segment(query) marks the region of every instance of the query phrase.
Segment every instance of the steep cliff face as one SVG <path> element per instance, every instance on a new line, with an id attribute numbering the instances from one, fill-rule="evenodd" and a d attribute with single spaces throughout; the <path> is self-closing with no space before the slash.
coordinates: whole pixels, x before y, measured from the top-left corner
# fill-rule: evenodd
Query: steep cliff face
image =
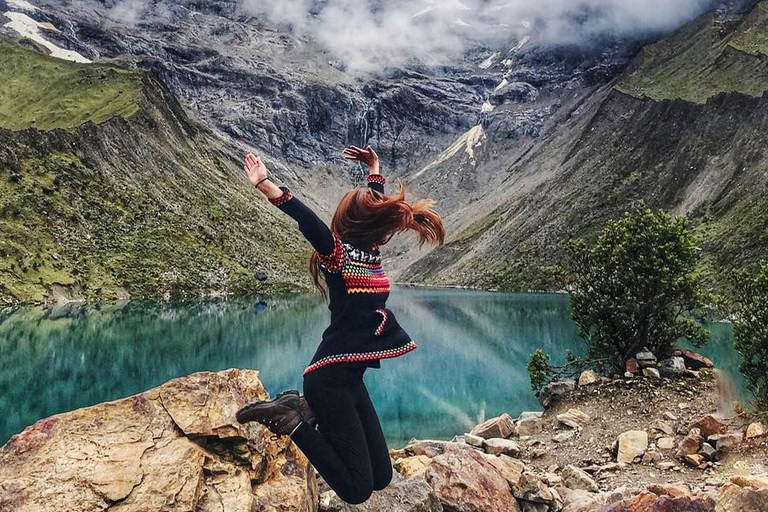
<path id="1" fill-rule="evenodd" d="M 626 73 L 611 86 L 596 88 L 518 158 L 519 148 L 500 152 L 507 165 L 496 164 L 499 174 L 485 185 L 489 192 L 447 218 L 454 231 L 447 246 L 422 256 L 401 275 L 403 280 L 512 289 L 559 287 L 558 270 L 568 238 L 590 236 L 609 218 L 617 216 L 639 198 L 651 205 L 690 215 L 701 238 L 704 258 L 703 270 L 712 284 L 718 284 L 729 267 L 752 264 L 768 255 L 766 202 L 768 198 L 768 157 L 766 150 L 768 119 L 766 31 L 768 3 L 762 2 L 744 17 L 727 11 L 707 14 L 666 39 L 645 49 Z M 495 147 L 486 145 L 484 152 L 493 154 Z"/>
<path id="2" fill-rule="evenodd" d="M 228 293 L 257 293 L 306 288 L 304 249 L 289 223 L 245 183 L 238 160 L 244 149 L 222 140 L 189 118 L 165 86 L 145 72 L 98 64 L 78 64 L 50 58 L 0 39 L 0 223 L 0 290 L 5 301 L 36 301 L 54 298 L 181 297 Z M 261 283 L 256 277 L 262 271 L 270 278 Z"/>

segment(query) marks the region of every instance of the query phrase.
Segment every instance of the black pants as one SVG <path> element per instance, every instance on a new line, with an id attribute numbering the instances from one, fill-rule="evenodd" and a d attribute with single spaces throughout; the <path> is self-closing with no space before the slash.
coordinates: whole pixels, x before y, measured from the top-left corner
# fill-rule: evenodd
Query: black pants
<path id="1" fill-rule="evenodd" d="M 354 504 L 365 502 L 375 490 L 381 490 L 389 484 L 392 478 L 392 468 L 387 446 L 378 417 L 363 381 L 364 367 L 352 367 L 341 364 L 333 364 L 313 371 L 304 376 L 303 388 L 305 397 L 318 421 L 317 430 L 302 422 L 291 437 L 328 484 L 343 501 Z"/>

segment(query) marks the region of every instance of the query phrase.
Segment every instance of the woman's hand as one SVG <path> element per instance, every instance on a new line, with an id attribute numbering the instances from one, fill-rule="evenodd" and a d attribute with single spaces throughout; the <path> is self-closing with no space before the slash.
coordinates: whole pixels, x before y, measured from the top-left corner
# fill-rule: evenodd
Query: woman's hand
<path id="1" fill-rule="evenodd" d="M 349 160 L 356 161 L 366 164 L 368 167 L 369 174 L 379 174 L 380 170 L 379 157 L 369 144 L 366 149 L 362 149 L 355 146 L 349 146 L 343 150 L 344 157 Z"/>
<path id="2" fill-rule="evenodd" d="M 254 186 L 258 186 L 259 183 L 265 180 L 268 176 L 268 170 L 266 166 L 259 157 L 258 157 L 250 153 L 245 158 L 245 162 L 244 169 L 249 180 Z"/>
<path id="3" fill-rule="evenodd" d="M 279 198 L 284 192 L 268 178 L 269 174 L 266 166 L 259 157 L 249 153 L 245 159 L 244 169 L 249 180 L 260 191 L 269 198 Z"/>

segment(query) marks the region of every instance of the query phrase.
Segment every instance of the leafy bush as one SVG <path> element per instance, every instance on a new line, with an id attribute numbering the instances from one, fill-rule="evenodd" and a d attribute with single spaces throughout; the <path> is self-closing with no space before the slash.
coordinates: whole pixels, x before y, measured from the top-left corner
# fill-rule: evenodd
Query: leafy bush
<path id="1" fill-rule="evenodd" d="M 734 326 L 735 346 L 744 358 L 740 368 L 746 378 L 748 390 L 755 396 L 757 406 L 763 408 L 768 407 L 768 262 L 763 262 L 756 274 L 752 274 L 744 269 L 735 271 L 733 281 L 733 299 L 735 318 Z"/>
<path id="2" fill-rule="evenodd" d="M 686 218 L 651 210 L 642 201 L 620 219 L 607 223 L 595 243 L 591 246 L 583 241 L 572 241 L 569 246 L 571 259 L 572 316 L 579 328 L 579 335 L 587 342 L 587 358 L 607 360 L 608 366 L 622 373 L 626 361 L 645 347 L 661 358 L 669 356 L 678 338 L 686 338 L 697 346 L 706 343 L 708 333 L 687 313 L 703 305 L 700 282 L 695 272 L 699 252 Z"/>

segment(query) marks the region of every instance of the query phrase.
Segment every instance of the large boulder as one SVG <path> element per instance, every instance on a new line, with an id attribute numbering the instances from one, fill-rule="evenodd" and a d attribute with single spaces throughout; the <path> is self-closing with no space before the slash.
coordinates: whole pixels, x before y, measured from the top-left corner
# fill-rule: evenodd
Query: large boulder
<path id="1" fill-rule="evenodd" d="M 157 510 L 193 510 L 197 512 L 221 512 L 246 510 L 315 511 L 318 497 L 315 474 L 306 459 L 287 437 L 273 442 L 269 432 L 258 424 L 239 425 L 235 419 L 236 410 L 248 403 L 269 398 L 255 371 L 233 369 L 215 373 L 204 372 L 173 380 L 156 388 L 131 397 L 62 414 L 39 421 L 11 439 L 0 451 L 0 510 L 19 512 L 118 510 L 122 512 Z"/>
<path id="2" fill-rule="evenodd" d="M 560 398 L 572 392 L 576 387 L 576 380 L 569 380 L 555 381 L 548 384 L 541 390 L 538 396 L 539 403 L 546 409 L 547 408 Z"/>
<path id="3" fill-rule="evenodd" d="M 646 431 L 627 431 L 618 436 L 618 442 L 617 461 L 623 463 L 631 463 L 637 457 L 641 457 L 648 447 L 648 436 Z"/>
<path id="4" fill-rule="evenodd" d="M 693 370 L 699 370 L 703 368 L 713 368 L 714 366 L 713 362 L 708 358 L 700 354 L 683 348 L 680 352 L 681 356 L 684 360 L 686 366 Z"/>
<path id="5" fill-rule="evenodd" d="M 433 490 L 423 479 L 404 478 L 395 472 L 392 481 L 388 487 L 381 491 L 374 492 L 370 498 L 364 504 L 352 505 L 344 502 L 332 491 L 327 491 L 320 496 L 320 512 L 443 512 L 443 507 Z"/>
<path id="6" fill-rule="evenodd" d="M 513 433 L 515 425 L 514 426 L 514 421 L 509 414 L 505 413 L 500 416 L 490 419 L 473 428 L 470 434 L 484 439 L 501 438 L 507 438 Z"/>
<path id="7" fill-rule="evenodd" d="M 446 452 L 433 458 L 425 473 L 425 479 L 437 495 L 445 510 L 453 512 L 485 512 L 499 510 L 516 512 L 520 509 L 510 490 L 510 486 L 506 478 L 478 452 L 468 446 L 464 453 Z"/>

